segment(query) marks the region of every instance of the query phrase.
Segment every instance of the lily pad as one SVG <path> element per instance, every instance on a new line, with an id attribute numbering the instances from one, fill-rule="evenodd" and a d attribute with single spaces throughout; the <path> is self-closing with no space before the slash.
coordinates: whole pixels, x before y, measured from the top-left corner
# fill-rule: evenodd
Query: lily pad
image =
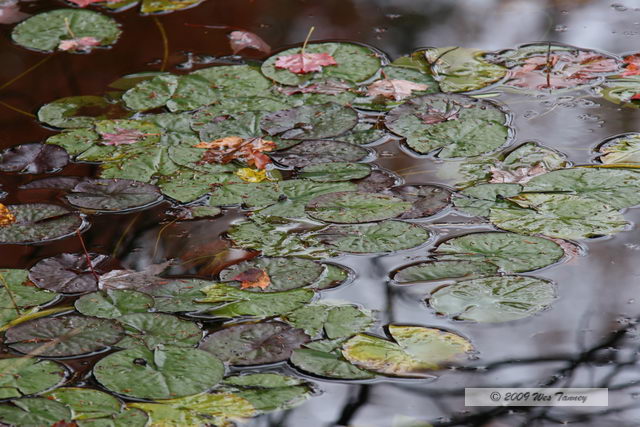
<path id="1" fill-rule="evenodd" d="M 397 217 L 405 213 L 411 209 L 412 205 L 399 198 L 388 195 L 358 192 L 338 192 L 322 195 L 315 198 L 308 203 L 306 207 L 306 212 L 314 218 L 324 221 L 338 223 L 360 223 L 376 221 Z"/>
<path id="2" fill-rule="evenodd" d="M 315 235 L 318 240 L 332 248 L 343 252 L 356 253 L 384 253 L 413 248 L 423 244 L 429 240 L 431 233 L 426 229 L 418 225 L 399 221 L 384 221 L 376 224 L 346 225 L 342 226 L 330 226 Z"/>
<path id="3" fill-rule="evenodd" d="M 23 244 L 44 242 L 64 238 L 74 234 L 83 224 L 83 220 L 81 216 L 63 207 L 56 205 L 41 203 L 13 205 L 6 206 L 15 217 L 15 221 L 12 224 L 0 226 L 0 243 L 7 244 Z"/>
<path id="4" fill-rule="evenodd" d="M 227 282 L 235 280 L 242 280 L 235 277 L 252 270 L 265 271 L 269 279 L 269 285 L 263 289 L 256 287 L 247 288 L 248 290 L 260 292 L 260 291 L 275 292 L 293 289 L 308 286 L 316 282 L 320 277 L 324 269 L 322 265 L 313 261 L 307 259 L 290 257 L 284 258 L 268 258 L 264 257 L 246 261 L 232 266 L 224 270 L 220 274 L 220 280 Z"/>
<path id="5" fill-rule="evenodd" d="M 0 360 L 0 371 L 2 374 L 0 377 L 0 398 L 4 399 L 39 393 L 51 388 L 57 385 L 65 379 L 66 375 L 66 371 L 64 367 L 56 362 L 45 360 L 38 361 L 36 358 L 6 358 Z"/>
<path id="6" fill-rule="evenodd" d="M 98 361 L 94 367 L 93 373 L 97 381 L 110 391 L 127 396 L 144 399 L 164 399 L 188 396 L 206 391 L 214 386 L 223 378 L 224 366 L 219 360 L 208 353 L 194 348 L 183 348 L 166 346 L 161 349 L 151 350 L 145 347 L 137 347 L 113 353 Z"/>
<path id="7" fill-rule="evenodd" d="M 429 371 L 441 369 L 453 362 L 458 361 L 474 349 L 468 340 L 457 334 L 437 329 L 415 326 L 389 325 L 389 336 L 396 342 L 370 335 L 360 334 L 355 336 L 344 343 L 342 347 L 342 353 L 345 358 L 356 366 L 385 375 L 413 377 L 430 377 Z"/>
<path id="8" fill-rule="evenodd" d="M 195 347 L 202 336 L 202 331 L 194 322 L 183 320 L 169 314 L 155 313 L 144 313 L 140 312 L 127 314 L 117 319 L 124 325 L 126 336 L 116 346 L 126 348 L 132 348 L 138 346 L 144 346 L 152 350 L 165 346 L 184 347 Z"/>
<path id="9" fill-rule="evenodd" d="M 373 373 L 360 369 L 342 357 L 341 352 L 337 349 L 325 351 L 310 348 L 301 348 L 294 351 L 289 361 L 298 369 L 306 373 L 328 378 L 347 380 L 357 380 L 370 379 L 376 377 Z M 319 342 L 318 340 L 308 344 L 310 346 Z"/>
<path id="10" fill-rule="evenodd" d="M 353 272 L 345 267 L 339 265 L 324 263 L 325 268 L 323 272 L 316 282 L 311 287 L 316 290 L 321 290 L 333 288 L 341 285 L 348 281 L 351 276 L 353 276 Z"/>
<path id="11" fill-rule="evenodd" d="M 76 309 L 81 313 L 87 316 L 92 316 L 102 318 L 118 318 L 126 314 L 142 312 L 146 312 L 154 305 L 154 301 L 152 297 L 143 293 L 130 290 L 110 289 L 102 292 L 96 292 L 85 295 L 79 298 L 74 304 Z"/>
<path id="12" fill-rule="evenodd" d="M 263 318 L 284 314 L 296 309 L 311 301 L 315 294 L 311 289 L 296 289 L 274 293 L 260 293 L 243 290 L 224 284 L 215 284 L 201 290 L 206 294 L 204 298 L 197 300 L 197 302 L 225 304 L 216 308 L 208 310 L 209 315 L 230 318 L 247 316 Z"/>
<path id="13" fill-rule="evenodd" d="M 5 336 L 5 342 L 13 349 L 22 353 L 50 357 L 65 357 L 85 354 L 103 350 L 119 341 L 122 337 L 124 331 L 116 322 L 106 319 L 101 319 L 71 315 L 66 316 L 41 318 L 29 321 L 8 329 Z"/>
<path id="14" fill-rule="evenodd" d="M 397 283 L 402 284 L 406 284 L 436 280 L 451 279 L 458 279 L 497 274 L 499 269 L 498 266 L 484 260 L 460 260 L 452 259 L 450 260 L 432 260 L 415 264 L 401 268 L 393 274 L 393 280 Z"/>
<path id="15" fill-rule="evenodd" d="M 108 46 L 114 44 L 120 35 L 121 31 L 117 22 L 108 16 L 89 10 L 67 9 L 58 9 L 35 15 L 15 26 L 12 32 L 12 40 L 20 45 L 29 49 L 50 52 L 60 49 L 60 44 L 64 41 L 89 37 L 93 38 L 99 46 Z M 77 53 L 81 51 L 72 49 L 67 52 Z"/>
<path id="16" fill-rule="evenodd" d="M 72 411 L 64 404 L 44 398 L 29 398 L 10 401 L 9 403 L 0 404 L 0 421 L 6 425 L 32 427 L 51 426 L 61 422 L 65 423 L 71 422 L 72 416 Z"/>
<path id="17" fill-rule="evenodd" d="M 388 113 L 385 120 L 386 126 L 393 132 L 406 138 L 407 145 L 416 152 L 424 154 L 437 151 L 437 157 L 445 158 L 471 157 L 494 151 L 507 143 L 510 137 L 507 115 L 496 105 L 488 101 L 460 95 L 432 94 L 414 98 Z"/>
<path id="18" fill-rule="evenodd" d="M 343 142 L 360 145 L 372 144 L 387 140 L 390 134 L 383 129 L 376 128 L 377 124 L 364 121 L 360 121 L 357 125 L 348 132 L 335 138 Z"/>
<path id="19" fill-rule="evenodd" d="M 213 423 L 220 425 L 228 424 L 230 420 L 250 417 L 255 415 L 255 409 L 249 401 L 233 393 L 205 393 L 176 399 L 169 399 L 154 403 L 133 402 L 128 404 L 129 407 L 141 409 L 150 416 L 150 426 L 201 426 Z"/>
<path id="20" fill-rule="evenodd" d="M 469 320 L 479 322 L 503 322 L 528 317 L 548 307 L 557 297 L 554 282 L 536 278 L 523 276 L 493 276 L 458 282 L 453 285 L 443 287 L 434 292 L 428 300 L 429 305 L 439 313 L 445 314 L 461 320 Z"/>
<path id="21" fill-rule="evenodd" d="M 346 338 L 368 329 L 375 322 L 371 312 L 357 307 L 353 305 L 316 303 L 302 307 L 286 315 L 284 319 L 295 327 L 303 329 L 309 336 L 315 337 L 322 332 L 328 339 Z"/>
<path id="22" fill-rule="evenodd" d="M 227 172 L 213 173 L 209 173 L 188 169 L 186 170 L 181 170 L 171 175 L 160 177 L 157 184 L 163 194 L 182 203 L 187 203 L 196 200 L 210 192 L 220 184 L 231 183 L 241 181 L 235 174 Z"/>
<path id="23" fill-rule="evenodd" d="M 144 111 L 160 107 L 169 101 L 176 91 L 178 86 L 178 77 L 170 74 L 166 74 L 156 76 L 151 79 L 140 82 L 123 94 L 122 98 L 128 108 L 135 111 Z"/>
<path id="24" fill-rule="evenodd" d="M 4 326 L 23 315 L 31 313 L 34 307 L 52 302 L 59 296 L 55 293 L 40 289 L 34 286 L 29 279 L 27 270 L 17 269 L 0 269 L 0 326 Z"/>
<path id="25" fill-rule="evenodd" d="M 194 110 L 197 108 L 208 105 L 214 102 L 216 98 L 215 92 L 206 78 L 196 75 L 179 76 L 177 82 L 177 87 L 166 104 L 167 108 L 172 112 Z"/>
<path id="26" fill-rule="evenodd" d="M 604 164 L 636 164 L 640 163 L 640 134 L 633 133 L 629 133 L 612 138 L 607 140 L 598 146 L 597 151 L 600 154 L 598 158 L 599 161 Z"/>
<path id="27" fill-rule="evenodd" d="M 626 208 L 640 204 L 640 173 L 634 170 L 597 168 L 572 168 L 553 171 L 533 178 L 524 185 L 524 192 L 546 192 L 570 194 L 599 201 L 617 209 Z"/>
<path id="28" fill-rule="evenodd" d="M 173 11 L 179 10 L 195 6 L 203 2 L 205 0 L 182 0 L 178 1 L 166 0 L 142 0 L 140 9 L 141 13 L 145 14 L 149 14 L 161 12 L 167 13 Z"/>
<path id="29" fill-rule="evenodd" d="M 69 161 L 69 156 L 64 148 L 52 145 L 33 143 L 14 146 L 5 149 L 0 152 L 0 171 L 5 172 L 32 173 L 30 174 L 50 173 L 55 172 L 66 166 Z"/>
<path id="30" fill-rule="evenodd" d="M 212 354 L 221 360 L 230 364 L 240 366 L 256 365 L 280 362 L 288 359 L 294 349 L 309 341 L 309 337 L 302 329 L 294 328 L 282 322 L 265 322 L 259 323 L 237 324 L 209 334 L 200 344 L 199 348 Z"/>
<path id="31" fill-rule="evenodd" d="M 402 182 L 402 179 L 396 174 L 384 169 L 377 169 L 372 171 L 370 175 L 362 179 L 354 181 L 357 185 L 358 191 L 373 193 L 382 192 L 390 189 L 394 186 Z"/>
<path id="32" fill-rule="evenodd" d="M 270 153 L 270 156 L 279 163 L 286 166 L 301 167 L 331 162 L 354 162 L 361 161 L 370 154 L 369 150 L 352 144 L 329 140 L 307 140 L 288 149 Z"/>
<path id="33" fill-rule="evenodd" d="M 505 199 L 519 195 L 523 191 L 523 187 L 519 184 L 503 183 L 497 184 L 481 184 L 467 188 L 462 191 L 453 198 L 454 206 L 463 213 L 475 216 L 489 217 L 492 208 L 509 207 L 509 202 Z"/>
<path id="34" fill-rule="evenodd" d="M 625 230 L 629 224 L 618 211 L 605 204 L 594 199 L 588 199 L 572 195 L 556 194 L 524 194 L 509 199 L 521 207 L 499 207 L 491 208 L 490 221 L 498 227 L 505 230 L 526 234 L 541 234 L 546 236 L 564 239 L 581 239 L 612 234 Z"/>
<path id="35" fill-rule="evenodd" d="M 443 187 L 431 185 L 404 185 L 395 187 L 390 190 L 391 194 L 407 202 L 412 204 L 411 209 L 401 214 L 398 218 L 403 219 L 413 219 L 427 217 L 436 214 L 449 206 L 452 192 Z"/>
<path id="36" fill-rule="evenodd" d="M 288 409 L 295 407 L 311 397 L 313 392 L 312 384 L 301 379 L 274 373 L 257 373 L 253 374 L 236 375 L 224 378 L 223 385 L 236 395 L 246 399 L 252 404 L 257 411 L 264 412 Z"/>
<path id="37" fill-rule="evenodd" d="M 337 162 L 332 162 L 330 163 L 319 163 L 306 166 L 300 171 L 299 176 L 313 181 L 324 182 L 346 181 L 354 179 L 360 179 L 370 175 L 372 168 L 367 164 L 359 163 Z"/>
<path id="38" fill-rule="evenodd" d="M 288 109 L 290 105 L 275 98 L 255 96 L 238 96 L 240 97 L 218 99 L 208 107 L 202 108 L 195 112 L 191 116 L 191 128 L 197 131 L 201 129 L 216 119 L 222 116 L 250 111 L 269 112 L 273 112 Z"/>
<path id="39" fill-rule="evenodd" d="M 502 79 L 507 74 L 507 69 L 503 66 L 486 61 L 483 57 L 484 51 L 476 49 L 457 47 L 445 47 L 441 48 L 431 48 L 417 51 L 412 55 L 423 57 L 429 64 L 442 92 L 464 92 L 481 89 Z"/>
<path id="40" fill-rule="evenodd" d="M 216 92 L 220 98 L 227 98 L 229 99 L 241 97 L 260 96 L 267 96 L 272 85 L 271 81 L 263 76 L 258 67 L 247 65 L 228 65 L 224 66 L 215 66 L 194 71 L 191 75 L 195 75 L 203 77 L 209 81 L 215 88 Z"/>
<path id="41" fill-rule="evenodd" d="M 29 279 L 33 281 L 38 287 L 61 293 L 70 293 L 89 292 L 97 290 L 98 284 L 96 279 L 88 265 L 87 258 L 84 254 L 78 254 L 64 253 L 59 255 L 41 260 L 32 267 L 29 272 Z M 93 268 L 99 272 L 101 272 L 97 266 L 107 259 L 107 255 L 95 254 L 89 254 Z"/>
<path id="42" fill-rule="evenodd" d="M 147 207 L 162 200 L 162 196 L 154 185 L 126 179 L 88 179 L 77 184 L 66 197 L 69 202 L 76 207 L 93 210 L 117 212 L 132 209 Z"/>
<path id="43" fill-rule="evenodd" d="M 438 259 L 479 261 L 491 263 L 499 267 L 502 272 L 513 273 L 530 271 L 542 268 L 559 261 L 564 255 L 564 251 L 559 244 L 551 240 L 535 236 L 527 236 L 515 233 L 482 232 L 467 234 L 449 239 L 439 244 L 433 252 Z"/>
<path id="44" fill-rule="evenodd" d="M 262 73 L 267 77 L 281 84 L 288 85 L 298 85 L 313 80 L 341 79 L 356 83 L 366 81 L 377 73 L 381 65 L 381 59 L 378 53 L 364 46 L 348 43 L 311 43 L 305 46 L 304 52 L 313 54 L 326 53 L 334 58 L 337 65 L 324 67 L 321 71 L 304 74 L 296 74 L 286 69 L 276 68 L 275 63 L 279 57 L 301 53 L 301 49 L 297 47 L 285 50 L 267 59 L 262 65 Z"/>
<path id="45" fill-rule="evenodd" d="M 79 425 L 83 425 L 83 420 L 107 417 L 116 414 L 120 412 L 122 404 L 117 398 L 99 390 L 87 388 L 73 387 L 62 387 L 47 393 L 43 396 L 49 399 L 66 405 L 72 409 L 74 414 L 74 419 L 81 420 Z"/>
<path id="46" fill-rule="evenodd" d="M 211 285 L 211 282 L 197 279 L 178 279 L 168 280 L 166 279 L 159 283 L 153 284 L 136 289 L 153 296 L 155 302 L 154 307 L 157 311 L 173 313 L 174 312 L 195 312 L 205 310 L 215 306 L 215 304 L 207 304 L 194 302 L 206 296 L 203 289 Z"/>
<path id="47" fill-rule="evenodd" d="M 58 99 L 43 106 L 38 110 L 37 117 L 39 121 L 51 126 L 62 128 L 86 128 L 91 126 L 95 120 L 116 119 L 122 119 L 131 116 L 131 112 L 124 109 L 120 103 L 113 103 L 100 96 L 72 96 Z"/>
<path id="48" fill-rule="evenodd" d="M 305 105 L 268 114 L 262 118 L 260 125 L 267 134 L 285 139 L 304 140 L 311 140 L 328 138 L 338 136 L 352 129 L 358 121 L 358 115 L 352 108 L 333 103 L 315 105 Z"/>

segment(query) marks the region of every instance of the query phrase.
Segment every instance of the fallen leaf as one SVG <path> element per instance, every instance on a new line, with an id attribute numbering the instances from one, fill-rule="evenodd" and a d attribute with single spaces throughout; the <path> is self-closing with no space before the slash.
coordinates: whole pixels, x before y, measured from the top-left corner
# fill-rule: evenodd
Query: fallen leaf
<path id="1" fill-rule="evenodd" d="M 570 259 L 576 257 L 585 255 L 584 250 L 578 245 L 570 241 L 562 239 L 557 238 L 553 238 L 545 236 L 545 237 L 553 241 L 559 245 L 564 251 L 566 256 Z"/>
<path id="2" fill-rule="evenodd" d="M 233 54 L 235 54 L 247 48 L 251 48 L 266 54 L 270 53 L 271 47 L 260 37 L 253 33 L 245 31 L 234 31 L 229 34 L 230 44 Z"/>
<path id="3" fill-rule="evenodd" d="M 628 99 L 633 100 L 640 100 L 640 94 L 636 94 L 634 95 L 630 98 Z"/>
<path id="4" fill-rule="evenodd" d="M 78 425 L 77 423 L 73 421 L 70 422 L 63 420 L 53 423 L 51 427 L 78 427 Z"/>
<path id="5" fill-rule="evenodd" d="M 271 283 L 270 278 L 266 270 L 255 268 L 251 268 L 233 277 L 232 280 L 241 281 L 241 289 L 254 288 L 259 287 L 257 288 L 266 289 Z"/>
<path id="6" fill-rule="evenodd" d="M 427 84 L 415 83 L 407 80 L 393 79 L 384 79 L 382 80 L 378 80 L 367 87 L 367 92 L 368 96 L 382 96 L 386 98 L 391 98 L 397 101 L 410 97 L 413 91 L 423 91 L 428 89 Z"/>
<path id="7" fill-rule="evenodd" d="M 0 203 L 0 226 L 3 226 L 10 225 L 16 222 L 16 218 L 14 214 L 12 214 L 8 208 L 4 205 Z"/>
<path id="8" fill-rule="evenodd" d="M 0 4 L 0 24 L 12 24 L 23 20 L 31 15 L 21 12 L 19 8 L 19 4 L 17 0 L 9 0 Z"/>
<path id="9" fill-rule="evenodd" d="M 78 6 L 83 8 L 88 6 L 94 3 L 103 2 L 105 1 L 103 0 L 67 0 L 70 2 Z M 119 0 L 108 0 L 105 2 L 110 3 L 114 3 L 118 1 Z"/>
<path id="10" fill-rule="evenodd" d="M 137 129 L 130 129 L 116 128 L 116 133 L 101 133 L 102 141 L 100 142 L 104 145 L 116 146 L 123 145 L 128 145 L 133 144 L 141 140 L 146 134 Z"/>
<path id="11" fill-rule="evenodd" d="M 92 47 L 100 45 L 102 43 L 94 37 L 81 37 L 77 38 L 65 40 L 61 40 L 58 46 L 58 49 L 64 51 L 90 51 Z"/>
<path id="12" fill-rule="evenodd" d="M 457 120 L 459 117 L 460 109 L 468 106 L 460 105 L 454 102 L 447 102 L 446 106 L 444 111 L 439 110 L 430 106 L 428 108 L 426 113 L 420 114 L 415 114 L 415 116 L 422 120 L 426 124 L 435 124 L 447 121 L 453 120 Z"/>
<path id="13" fill-rule="evenodd" d="M 525 183 L 527 182 L 536 176 L 541 175 L 548 172 L 543 164 L 537 164 L 531 167 L 521 167 L 511 171 L 501 170 L 492 166 L 490 168 L 490 172 L 492 176 L 489 182 L 492 183 Z"/>
<path id="14" fill-rule="evenodd" d="M 249 168 L 241 168 L 234 173 L 245 182 L 249 182 L 256 183 L 261 182 L 267 179 L 266 170 L 256 170 Z"/>
<path id="15" fill-rule="evenodd" d="M 271 159 L 262 152 L 267 151 L 271 151 L 276 148 L 276 144 L 272 141 L 267 140 L 258 137 L 245 139 L 237 136 L 229 136 L 209 142 L 201 142 L 193 147 L 208 149 L 202 156 L 201 163 L 217 163 L 226 164 L 236 159 L 244 161 L 250 166 L 254 166 L 258 169 L 264 169 L 267 164 L 271 163 Z"/>
<path id="16" fill-rule="evenodd" d="M 291 55 L 279 56 L 275 63 L 275 67 L 281 69 L 286 69 L 291 72 L 297 74 L 306 74 L 306 73 L 322 71 L 324 66 L 338 65 L 334 58 L 327 53 L 300 53 Z"/>
<path id="17" fill-rule="evenodd" d="M 630 55 L 625 57 L 623 61 L 626 66 L 620 76 L 629 76 L 640 75 L 640 57 L 639 53 L 634 55 Z"/>
<path id="18" fill-rule="evenodd" d="M 301 87 L 296 86 L 290 87 L 281 87 L 277 88 L 278 91 L 286 95 L 291 95 L 301 93 L 316 93 L 334 95 L 342 93 L 350 89 L 351 86 L 347 83 L 335 80 L 331 80 L 323 82 L 316 83 Z"/>

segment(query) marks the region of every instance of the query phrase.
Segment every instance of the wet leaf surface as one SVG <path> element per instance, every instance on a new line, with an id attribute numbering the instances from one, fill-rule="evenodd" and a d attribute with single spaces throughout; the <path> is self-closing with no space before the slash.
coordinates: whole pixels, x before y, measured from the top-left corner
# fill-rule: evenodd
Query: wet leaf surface
<path id="1" fill-rule="evenodd" d="M 52 302 L 58 298 L 58 294 L 37 288 L 30 280 L 26 270 L 16 269 L 0 269 L 0 302 L 0 325 L 5 326 L 21 316 L 32 312 L 34 307 Z"/>
<path id="2" fill-rule="evenodd" d="M 224 366 L 219 360 L 208 353 L 197 349 L 166 346 L 161 349 L 151 350 L 144 347 L 136 347 L 110 354 L 96 363 L 93 372 L 97 381 L 109 390 L 122 395 L 146 399 L 163 399 L 184 397 L 203 392 L 211 388 L 223 378 Z"/>
<path id="3" fill-rule="evenodd" d="M 368 176 L 371 172 L 371 165 L 360 163 L 334 162 L 330 163 L 321 163 L 305 166 L 300 172 L 299 177 L 312 180 L 322 182 L 348 181 L 354 179 L 360 179 Z"/>
<path id="4" fill-rule="evenodd" d="M 308 140 L 282 151 L 275 152 L 270 154 L 277 162 L 286 166 L 303 167 L 330 162 L 354 162 L 362 160 L 369 155 L 369 151 L 355 145 L 336 141 L 326 140 Z"/>
<path id="5" fill-rule="evenodd" d="M 38 120 L 48 125 L 60 128 L 83 128 L 90 127 L 95 120 L 116 119 L 128 118 L 132 114 L 127 111 L 118 103 L 111 103 L 103 97 L 99 96 L 73 96 L 58 99 L 43 106 L 39 109 L 37 114 Z"/>
<path id="6" fill-rule="evenodd" d="M 89 266 L 87 258 L 84 254 L 74 254 L 64 253 L 54 257 L 46 258 L 40 261 L 31 268 L 29 272 L 29 279 L 33 281 L 38 287 L 56 292 L 67 293 L 74 293 L 95 291 L 98 287 L 98 283 Z M 102 271 L 97 267 L 108 258 L 106 255 L 96 254 L 89 254 L 93 268 L 98 272 Z"/>
<path id="7" fill-rule="evenodd" d="M 258 412 L 265 413 L 271 411 L 287 409 L 297 406 L 312 397 L 313 389 L 312 384 L 298 378 L 272 373 L 265 373 L 263 374 L 250 374 L 230 376 L 225 378 L 223 384 L 231 390 L 236 395 L 248 400 Z"/>
<path id="8" fill-rule="evenodd" d="M 496 274 L 499 267 L 485 260 L 468 260 L 446 259 L 444 260 L 433 260 L 419 263 L 401 268 L 393 274 L 393 280 L 400 284 L 409 284 L 417 282 L 426 282 L 434 280 L 453 279 L 458 279 Z"/>
<path id="9" fill-rule="evenodd" d="M 399 198 L 387 195 L 358 192 L 340 192 L 336 193 L 331 193 L 317 197 L 310 201 L 306 207 L 306 212 L 312 217 L 323 221 L 339 223 L 360 223 L 376 221 L 397 217 L 405 213 L 411 209 L 411 204 Z"/>
<path id="10" fill-rule="evenodd" d="M 186 347 L 195 347 L 202 336 L 202 330 L 194 323 L 168 314 L 156 313 L 136 313 L 130 312 L 118 318 L 118 320 L 124 327 L 126 335 L 116 346 L 123 348 L 133 348 L 139 346 L 144 346 L 151 350 L 161 349 L 165 346 Z"/>
<path id="11" fill-rule="evenodd" d="M 338 350 L 328 351 L 323 351 L 310 348 L 302 348 L 294 351 L 290 360 L 294 366 L 304 372 L 323 377 L 328 378 L 350 380 L 355 380 L 370 379 L 376 377 L 373 373 L 360 369 L 342 357 Z M 309 344 L 314 344 L 318 342 L 313 342 Z"/>
<path id="12" fill-rule="evenodd" d="M 260 125 L 265 132 L 272 136 L 277 136 L 284 139 L 305 140 L 323 139 L 338 136 L 350 130 L 356 125 L 358 118 L 357 114 L 352 108 L 333 103 L 328 103 L 317 105 L 306 105 L 287 110 L 278 111 L 267 115 L 262 118 Z"/>
<path id="13" fill-rule="evenodd" d="M 154 301 L 152 297 L 143 293 L 129 290 L 119 290 L 115 289 L 102 292 L 96 292 L 84 295 L 77 300 L 74 305 L 77 311 L 87 316 L 92 316 L 102 318 L 119 318 L 124 315 L 132 313 L 145 312 L 153 307 Z"/>
<path id="14" fill-rule="evenodd" d="M 315 303 L 298 309 L 286 315 L 285 319 L 295 327 L 303 329 L 309 336 L 314 337 L 321 333 L 329 339 L 346 338 L 367 330 L 374 322 L 373 316 L 370 311 L 361 309 L 352 305 L 337 304 L 333 305 L 329 304 Z"/>
<path id="15" fill-rule="evenodd" d="M 494 276 L 458 282 L 453 285 L 443 287 L 434 292 L 428 300 L 429 305 L 439 313 L 445 314 L 461 320 L 467 320 L 479 322 L 504 322 L 528 317 L 548 307 L 557 297 L 554 282 L 536 278 L 523 276 Z"/>
<path id="16" fill-rule="evenodd" d="M 431 216 L 437 213 L 449 206 L 452 192 L 443 187 L 428 185 L 405 185 L 395 187 L 389 192 L 404 201 L 412 204 L 411 209 L 401 214 L 398 218 L 405 219 L 413 219 Z"/>
<path id="17" fill-rule="evenodd" d="M 23 426 L 47 426 L 54 425 L 59 422 L 70 422 L 72 417 L 72 412 L 68 407 L 58 402 L 43 398 L 27 398 L 12 401 L 9 403 L 0 404 L 0 422 L 10 425 Z"/>
<path id="18" fill-rule="evenodd" d="M 30 174 L 50 173 L 55 172 L 67 165 L 69 161 L 69 156 L 63 148 L 55 146 L 36 143 L 31 143 L 10 147 L 0 152 L 0 171 L 5 172 L 32 173 Z"/>
<path id="19" fill-rule="evenodd" d="M 505 199 L 519 195 L 523 189 L 522 185 L 510 183 L 502 183 L 498 184 L 481 184 L 466 188 L 453 198 L 454 206 L 463 213 L 476 216 L 489 217 L 492 208 L 509 207 L 509 203 Z"/>
<path id="20" fill-rule="evenodd" d="M 160 201 L 162 197 L 157 188 L 153 185 L 126 179 L 88 179 L 77 184 L 65 198 L 73 205 L 80 208 L 104 211 L 122 211 L 145 207 Z"/>
<path id="21" fill-rule="evenodd" d="M 267 272 L 270 284 L 265 289 L 255 288 L 250 289 L 256 291 L 276 292 L 308 286 L 316 282 L 320 277 L 323 272 L 323 266 L 313 261 L 301 258 L 258 258 L 242 262 L 224 270 L 220 274 L 220 280 L 225 281 L 242 280 L 237 276 L 252 269 Z"/>
<path id="22" fill-rule="evenodd" d="M 0 360 L 0 372 L 2 372 L 0 379 L 0 398 L 4 399 L 24 396 L 39 393 L 58 385 L 66 378 L 66 371 L 64 367 L 56 362 L 45 360 L 38 360 L 34 358 L 7 358 Z"/>
<path id="23" fill-rule="evenodd" d="M 309 341 L 309 336 L 304 333 L 302 329 L 294 328 L 282 322 L 265 322 L 261 323 L 238 324 L 228 327 L 210 334 L 200 343 L 199 348 L 212 354 L 221 360 L 230 364 L 240 366 L 256 365 L 280 362 L 288 359 L 294 349 Z"/>
<path id="24" fill-rule="evenodd" d="M 605 142 L 605 143 L 598 146 L 598 153 L 600 153 L 598 160 L 604 164 L 633 164 L 640 163 L 640 135 L 636 134 L 627 134 L 625 135 Z"/>
<path id="25" fill-rule="evenodd" d="M 40 242 L 58 239 L 70 236 L 82 227 L 83 220 L 79 215 L 60 206 L 56 205 L 40 203 L 12 205 L 7 206 L 11 214 L 15 216 L 15 222 L 9 225 L 0 226 L 0 243 L 20 244 Z"/>

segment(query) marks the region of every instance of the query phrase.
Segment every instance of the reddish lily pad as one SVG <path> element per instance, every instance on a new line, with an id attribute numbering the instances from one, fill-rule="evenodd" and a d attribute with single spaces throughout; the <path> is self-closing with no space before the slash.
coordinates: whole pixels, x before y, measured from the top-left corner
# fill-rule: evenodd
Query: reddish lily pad
<path id="1" fill-rule="evenodd" d="M 13 172 L 37 174 L 42 173 L 49 173 L 57 171 L 67 165 L 69 161 L 69 156 L 64 148 L 47 144 L 31 143 L 10 147 L 5 149 L 0 152 L 0 171 L 5 172 Z"/>
<path id="2" fill-rule="evenodd" d="M 32 267 L 29 272 L 29 278 L 39 287 L 45 289 L 63 293 L 69 293 L 90 292 L 98 289 L 98 284 L 96 279 L 88 264 L 86 255 L 82 254 L 64 253 L 53 257 L 42 259 Z M 107 259 L 107 255 L 95 254 L 89 254 L 93 268 L 98 272 L 102 272 L 97 266 Z"/>

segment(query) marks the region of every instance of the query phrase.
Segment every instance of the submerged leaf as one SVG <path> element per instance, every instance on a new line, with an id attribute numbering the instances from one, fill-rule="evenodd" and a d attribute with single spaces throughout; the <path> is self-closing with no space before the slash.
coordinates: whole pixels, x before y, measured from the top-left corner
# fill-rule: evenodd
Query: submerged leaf
<path id="1" fill-rule="evenodd" d="M 231 32 L 229 35 L 231 49 L 234 55 L 247 48 L 254 49 L 260 52 L 267 54 L 271 51 L 271 47 L 261 38 L 252 32 L 235 30 Z"/>

